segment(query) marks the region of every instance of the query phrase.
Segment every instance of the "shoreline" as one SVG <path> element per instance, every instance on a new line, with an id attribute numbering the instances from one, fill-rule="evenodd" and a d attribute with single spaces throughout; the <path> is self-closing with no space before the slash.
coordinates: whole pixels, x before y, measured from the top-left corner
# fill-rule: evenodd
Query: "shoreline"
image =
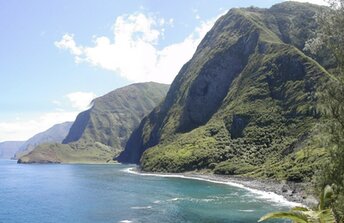
<path id="1" fill-rule="evenodd" d="M 287 183 L 279 182 L 272 180 L 264 180 L 238 176 L 219 175 L 207 173 L 188 172 L 184 173 L 161 173 L 143 172 L 136 167 L 132 167 L 124 170 L 126 172 L 133 174 L 145 176 L 167 177 L 172 178 L 178 178 L 196 180 L 209 182 L 218 184 L 222 184 L 244 189 L 250 192 L 258 195 L 262 199 L 292 207 L 299 206 L 312 207 L 317 205 L 317 200 L 312 195 L 308 195 L 304 192 L 303 187 L 306 186 L 296 183 Z"/>
<path id="2" fill-rule="evenodd" d="M 188 179 L 211 182 L 211 183 L 222 184 L 244 189 L 258 195 L 263 199 L 293 207 L 298 206 L 315 207 L 319 201 L 313 196 L 306 193 L 306 188 L 310 186 L 305 183 L 284 182 L 268 179 L 258 179 L 249 177 L 225 175 L 220 175 L 216 174 L 192 171 L 193 172 L 177 173 L 165 173 L 143 172 L 136 166 L 131 166 L 133 167 L 123 169 L 123 171 L 133 174 L 147 176 L 179 178 Z M 121 163 L 115 162 L 72 162 L 70 163 L 50 163 L 48 164 L 69 165 L 115 165 Z M 21 163 L 24 164 L 43 164 L 41 163 Z M 8 160 L 12 162 L 16 160 Z"/>

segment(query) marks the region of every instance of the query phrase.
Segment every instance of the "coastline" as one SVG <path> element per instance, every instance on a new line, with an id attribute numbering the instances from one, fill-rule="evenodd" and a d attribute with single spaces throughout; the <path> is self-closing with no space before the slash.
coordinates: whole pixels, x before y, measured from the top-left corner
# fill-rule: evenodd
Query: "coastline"
<path id="1" fill-rule="evenodd" d="M 288 206 L 292 207 L 299 206 L 312 207 L 317 205 L 317 200 L 311 195 L 305 194 L 304 189 L 307 185 L 302 184 L 298 183 L 287 183 L 270 180 L 255 179 L 253 178 L 238 176 L 219 175 L 208 173 L 191 172 L 181 173 L 160 173 L 144 172 L 135 167 L 131 167 L 124 170 L 129 173 L 146 176 L 166 177 L 175 178 L 179 178 L 196 180 L 205 181 L 218 184 L 222 184 L 231 186 L 241 188 L 250 192 L 256 194 L 263 199 L 268 200 L 275 203 L 279 203 Z"/>
<path id="2" fill-rule="evenodd" d="M 283 204 L 291 207 L 300 206 L 313 207 L 317 205 L 317 201 L 315 197 L 306 193 L 306 188 L 310 186 L 304 183 L 284 182 L 280 182 L 269 179 L 259 179 L 240 176 L 220 175 L 216 174 L 192 171 L 193 172 L 177 173 L 165 173 L 143 172 L 137 167 L 132 167 L 124 169 L 123 171 L 133 174 L 147 176 L 180 178 L 203 181 L 219 184 L 223 184 L 244 189 L 255 194 L 263 199 L 271 201 L 271 202 Z M 115 162 L 67 162 L 65 163 L 50 163 L 49 164 L 72 165 L 76 164 L 95 165 L 115 165 L 121 163 Z M 43 163 L 22 163 L 23 164 L 42 164 Z M 15 161 L 14 159 L 9 161 Z"/>

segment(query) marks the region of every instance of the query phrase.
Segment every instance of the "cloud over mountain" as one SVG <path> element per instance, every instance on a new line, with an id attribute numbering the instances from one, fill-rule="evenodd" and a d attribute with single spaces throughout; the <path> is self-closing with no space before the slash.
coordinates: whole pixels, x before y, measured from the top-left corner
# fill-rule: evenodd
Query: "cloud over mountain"
<path id="1" fill-rule="evenodd" d="M 163 39 L 165 27 L 173 25 L 173 19 L 166 21 L 165 19 L 139 13 L 134 14 L 118 16 L 113 26 L 113 37 L 102 36 L 94 38 L 94 46 L 85 46 L 77 44 L 73 34 L 65 34 L 60 41 L 55 42 L 56 47 L 67 50 L 74 56 L 76 63 L 85 63 L 108 70 L 113 71 L 127 79 L 135 82 L 154 81 L 164 83 L 171 83 L 184 63 L 191 58 L 197 46 L 206 33 L 211 27 L 216 19 L 205 21 L 182 41 L 159 48 L 158 43 Z"/>

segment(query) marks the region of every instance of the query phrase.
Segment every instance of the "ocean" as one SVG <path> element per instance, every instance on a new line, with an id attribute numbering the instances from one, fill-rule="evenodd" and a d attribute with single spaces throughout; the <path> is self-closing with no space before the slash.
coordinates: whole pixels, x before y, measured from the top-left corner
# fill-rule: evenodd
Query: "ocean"
<path id="1" fill-rule="evenodd" d="M 245 223 L 256 222 L 260 217 L 268 212 L 286 210 L 290 209 L 290 203 L 274 199 L 274 195 L 252 191 L 245 188 L 194 179 L 190 179 L 171 176 L 167 177 L 156 175 L 142 175 L 129 171 L 136 166 L 119 164 L 107 165 L 87 165 L 77 164 L 69 165 L 65 164 L 61 165 L 56 164 L 42 165 L 37 164 L 29 165 L 20 165 L 11 160 L 0 160 L 0 223 L 132 223 L 226 223 Z"/>

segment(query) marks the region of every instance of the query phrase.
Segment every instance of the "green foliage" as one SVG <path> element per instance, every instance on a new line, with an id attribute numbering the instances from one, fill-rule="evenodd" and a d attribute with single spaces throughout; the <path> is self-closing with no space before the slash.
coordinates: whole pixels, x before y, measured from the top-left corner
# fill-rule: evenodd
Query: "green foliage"
<path id="1" fill-rule="evenodd" d="M 19 162 L 25 163 L 38 162 L 54 162 L 73 163 L 77 162 L 86 163 L 106 163 L 110 161 L 122 151 L 131 133 L 139 124 L 142 118 L 162 101 L 170 85 L 156 83 L 152 82 L 133 84 L 113 91 L 101 97 L 94 99 L 90 109 L 79 114 L 70 131 L 63 143 L 64 144 L 47 144 L 39 146 L 32 152 L 21 158 Z"/>
<path id="2" fill-rule="evenodd" d="M 268 214 L 262 217 L 259 221 L 260 222 L 271 219 L 289 219 L 296 223 L 335 223 L 336 221 L 333 212 L 329 209 L 324 210 L 320 211 L 313 211 L 305 208 L 298 207 L 289 212 L 276 212 Z"/>
<path id="3" fill-rule="evenodd" d="M 331 54 L 334 62 L 329 73 L 326 73 L 330 78 L 320 95 L 321 102 L 319 109 L 324 116 L 324 120 L 319 127 L 319 145 L 326 147 L 330 154 L 329 159 L 323 164 L 322 169 L 317 179 L 318 189 L 323 187 L 328 184 L 336 184 L 335 193 L 334 211 L 339 221 L 344 221 L 344 120 L 344 46 L 344 30 L 343 26 L 344 20 L 344 0 L 329 0 L 330 7 L 323 10 L 318 14 L 317 18 L 320 28 L 316 33 L 315 37 L 306 42 L 306 49 L 313 53 L 315 57 L 319 56 L 322 52 L 327 51 Z"/>
<path id="4" fill-rule="evenodd" d="M 326 80 L 324 68 L 302 51 L 305 41 L 310 38 L 317 26 L 314 16 L 321 7 L 293 2 L 285 2 L 266 9 L 249 8 L 231 10 L 217 21 L 201 43 L 192 59 L 185 64 L 171 86 L 166 98 L 158 107 L 143 120 L 122 155 L 124 162 L 138 162 L 140 157 L 143 170 L 151 171 L 178 172 L 203 169 L 223 174 L 233 174 L 264 178 L 272 178 L 299 182 L 310 181 L 319 166 L 327 156 L 327 152 L 313 143 L 315 125 L 322 119 L 316 109 L 318 102 L 317 91 Z"/>
<path id="5" fill-rule="evenodd" d="M 296 223 L 335 223 L 336 221 L 335 216 L 331 208 L 331 205 L 333 201 L 333 188 L 327 185 L 323 190 L 320 197 L 320 202 L 317 210 L 313 210 L 306 207 L 296 207 L 292 208 L 290 212 L 277 212 L 269 213 L 264 216 L 260 218 L 259 222 L 271 219 L 289 219 Z"/>
<path id="6" fill-rule="evenodd" d="M 307 144 L 309 137 L 317 119 L 317 114 L 313 111 L 316 104 L 315 90 L 317 81 L 322 74 L 322 70 L 316 64 L 308 63 L 302 64 L 305 58 L 296 50 L 282 46 L 282 50 L 276 46 L 271 49 L 271 54 L 266 54 L 259 60 L 255 59 L 250 62 L 247 67 L 233 82 L 220 108 L 206 125 L 187 133 L 177 134 L 172 138 L 164 137 L 165 141 L 155 147 L 151 148 L 143 155 L 141 164 L 144 170 L 153 171 L 169 171 L 178 172 L 199 169 L 214 169 L 215 173 L 253 176 L 267 178 L 285 179 L 298 182 L 310 179 L 315 170 L 312 166 L 319 161 L 312 159 L 293 159 L 289 154 L 301 149 Z M 187 159 L 178 155 L 180 151 L 191 150 Z M 172 123 L 177 121 L 169 119 Z M 309 88 L 305 88 L 306 82 Z M 290 63 L 284 61 L 289 61 L 293 58 Z M 280 53 L 276 53 L 277 48 Z M 208 167 L 212 163 L 212 168 Z"/>
<path id="7" fill-rule="evenodd" d="M 149 171 L 170 172 L 181 172 L 193 170 L 197 169 L 208 168 L 210 164 L 216 162 L 216 158 L 210 158 L 215 155 L 217 158 L 220 154 L 213 154 L 216 153 L 215 146 L 216 140 L 212 137 L 205 135 L 200 136 L 203 134 L 202 129 L 198 129 L 190 134 L 182 135 L 180 140 L 175 141 L 165 146 L 160 146 L 154 147 L 146 151 L 142 159 L 142 165 L 146 168 L 144 169 Z M 194 137 L 196 135 L 199 137 Z"/>
<path id="8" fill-rule="evenodd" d="M 159 104 L 165 96 L 170 85 L 161 84 L 152 82 L 135 84 L 134 84 L 117 89 L 105 95 L 93 100 L 92 107 L 88 110 L 79 114 L 69 133 L 63 143 L 65 144 L 78 141 L 78 140 L 99 142 L 117 149 L 123 150 L 128 139 L 133 130 L 137 127 L 144 116 L 151 112 L 153 108 Z"/>
<path id="9" fill-rule="evenodd" d="M 120 151 L 112 148 L 106 145 L 99 143 L 95 143 L 77 142 L 79 143 L 63 144 L 54 143 L 52 144 L 43 144 L 38 146 L 32 151 L 28 154 L 22 157 L 18 161 L 18 163 L 111 163 L 113 156 L 117 155 Z"/>
<path id="10" fill-rule="evenodd" d="M 215 174 L 232 175 L 240 175 L 248 173 L 253 171 L 257 168 L 249 164 L 241 163 L 234 163 L 229 161 L 225 161 L 220 163 L 215 167 L 214 172 Z"/>

